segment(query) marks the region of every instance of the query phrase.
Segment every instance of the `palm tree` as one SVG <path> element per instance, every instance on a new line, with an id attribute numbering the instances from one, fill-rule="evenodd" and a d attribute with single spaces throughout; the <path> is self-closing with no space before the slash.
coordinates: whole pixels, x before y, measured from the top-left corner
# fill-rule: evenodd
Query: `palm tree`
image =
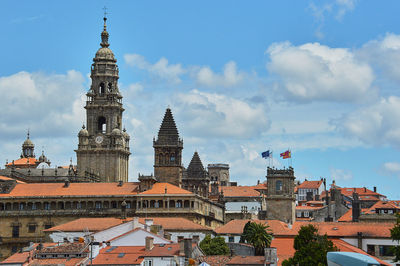
<path id="1" fill-rule="evenodd" d="M 243 233 L 243 239 L 254 247 L 256 255 L 264 255 L 264 250 L 265 248 L 270 246 L 272 239 L 272 233 L 268 225 L 254 222 L 251 222 L 247 227 Z"/>

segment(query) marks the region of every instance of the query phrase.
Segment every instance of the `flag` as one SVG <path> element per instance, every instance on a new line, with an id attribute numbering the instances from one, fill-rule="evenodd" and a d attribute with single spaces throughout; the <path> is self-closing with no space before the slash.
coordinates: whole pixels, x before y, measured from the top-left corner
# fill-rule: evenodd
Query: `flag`
<path id="1" fill-rule="evenodd" d="M 271 150 L 267 150 L 267 151 L 261 153 L 262 157 L 263 158 L 267 158 L 271 156 L 272 152 L 269 151 Z"/>
<path id="2" fill-rule="evenodd" d="M 284 159 L 292 158 L 291 157 L 291 152 L 292 151 L 288 150 L 284 152 L 279 155 Z"/>

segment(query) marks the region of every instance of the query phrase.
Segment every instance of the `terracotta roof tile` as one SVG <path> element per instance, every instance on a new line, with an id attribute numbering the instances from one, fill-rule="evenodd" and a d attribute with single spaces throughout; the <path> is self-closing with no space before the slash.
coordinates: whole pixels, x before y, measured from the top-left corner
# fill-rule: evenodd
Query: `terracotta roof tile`
<path id="1" fill-rule="evenodd" d="M 17 184 L 10 193 L 4 194 L 0 194 L 0 197 L 37 197 L 42 196 L 42 197 L 65 196 L 85 196 L 102 195 L 106 196 L 111 195 L 133 195 L 137 194 L 138 183 L 132 182 L 127 182 L 120 186 L 116 183 L 70 183 L 68 187 L 64 187 L 64 183 L 37 183 Z"/>
<path id="2" fill-rule="evenodd" d="M 191 231 L 195 230 L 200 231 L 213 231 L 212 229 L 205 226 L 203 226 L 185 218 L 175 217 L 153 217 L 151 218 L 147 218 L 153 220 L 153 224 L 156 225 L 160 225 L 162 226 L 164 230 L 168 230 L 173 231 L 171 230 L 182 231 Z M 143 224 L 145 223 L 145 218 L 139 218 L 139 222 Z"/>
<path id="3" fill-rule="evenodd" d="M 301 183 L 301 184 L 297 186 L 297 189 L 317 189 L 321 186 L 323 182 L 322 180 L 317 180 L 319 181 L 305 181 Z"/>
<path id="4" fill-rule="evenodd" d="M 377 202 L 367 210 L 367 213 L 375 212 L 376 209 L 395 209 L 400 210 L 400 207 L 395 204 L 397 203 L 390 201 L 379 201 Z"/>
<path id="5" fill-rule="evenodd" d="M 316 210 L 320 209 L 325 207 L 323 206 L 296 206 L 296 210 Z"/>
<path id="6" fill-rule="evenodd" d="M 260 196 L 260 192 L 257 190 L 256 190 L 255 186 L 223 186 L 222 189 L 224 197 L 258 197 Z"/>
<path id="7" fill-rule="evenodd" d="M 215 229 L 214 231 L 218 234 L 242 234 L 245 224 L 249 221 L 265 224 L 267 224 L 273 232 L 277 231 L 281 232 L 288 226 L 283 222 L 276 220 L 252 220 L 246 219 L 244 220 L 232 220 L 226 224 L 222 226 Z"/>
<path id="8" fill-rule="evenodd" d="M 215 256 L 203 256 L 198 259 L 200 263 L 205 262 L 211 266 L 225 266 L 226 264 L 230 259 L 230 257 L 229 256 L 217 255 Z"/>
<path id="9" fill-rule="evenodd" d="M 84 265 L 87 263 L 83 263 L 89 260 L 88 258 L 56 258 L 54 259 L 34 259 L 33 262 L 32 260 L 30 265 L 63 265 L 67 266 Z"/>
<path id="10" fill-rule="evenodd" d="M 153 249 L 149 251 L 146 251 L 143 255 L 143 257 L 171 257 L 179 255 L 180 248 L 180 244 L 178 243 L 174 243 L 170 244 L 167 244 L 163 245 L 157 244 L 159 245 L 154 245 Z"/>
<path id="11" fill-rule="evenodd" d="M 158 194 L 156 195 L 163 194 L 193 194 L 193 193 L 187 190 L 183 189 L 171 184 L 167 183 L 155 183 L 152 188 L 148 190 L 141 193 L 139 194 L 141 195 L 152 194 L 150 195 Z"/>
<path id="12" fill-rule="evenodd" d="M 1 176 L 0 175 L 0 180 L 8 181 L 11 180 L 16 180 L 14 179 L 9 177 Z M 25 182 L 17 180 L 15 181 L 18 183 L 24 184 Z"/>
<path id="13" fill-rule="evenodd" d="M 98 255 L 93 261 L 93 265 L 99 265 L 122 264 L 135 264 L 140 265 L 143 260 L 144 259 L 139 257 L 145 252 L 145 246 L 131 246 L 117 247 L 108 247 L 101 249 Z"/>
<path id="14" fill-rule="evenodd" d="M 265 261 L 265 257 L 263 256 L 235 256 L 231 258 L 228 263 L 226 263 L 227 266 L 230 265 L 260 265 L 264 266 Z"/>
<path id="15" fill-rule="evenodd" d="M 55 231 L 72 232 L 81 232 L 87 230 L 90 232 L 95 232 L 104 230 L 110 228 L 128 221 L 127 219 L 125 220 L 117 218 L 110 218 L 107 217 L 103 218 L 81 218 L 50 228 L 43 231 L 51 232 Z"/>
<path id="16" fill-rule="evenodd" d="M 10 166 L 15 165 L 17 167 L 22 165 L 27 166 L 25 165 L 35 166 L 38 161 L 36 158 L 19 158 L 21 159 L 14 160 L 14 161 L 7 164 L 7 166 Z"/>

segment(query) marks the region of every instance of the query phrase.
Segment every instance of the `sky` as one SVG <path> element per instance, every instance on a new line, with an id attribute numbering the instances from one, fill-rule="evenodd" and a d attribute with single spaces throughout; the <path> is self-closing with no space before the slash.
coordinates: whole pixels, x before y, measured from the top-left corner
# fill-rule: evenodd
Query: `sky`
<path id="1" fill-rule="evenodd" d="M 183 162 L 187 168 L 194 152 L 198 152 L 205 166 L 210 163 L 229 163 L 231 179 L 241 185 L 250 185 L 265 181 L 267 165 L 279 168 L 293 166 L 297 180 L 317 180 L 324 178 L 343 187 L 375 187 L 390 199 L 400 199 L 400 66 L 400 30 L 399 1 L 326 0 L 322 1 L 206 1 L 19 1 L 3 0 L 1 4 L 0 63 L 0 102 L 2 113 L 0 117 L 0 165 L 18 158 L 29 128 L 37 157 L 43 149 L 53 166 L 68 165 L 71 158 L 76 165 L 77 135 L 86 119 L 83 107 L 90 84 L 90 67 L 100 42 L 104 14 L 103 6 L 107 7 L 108 27 L 110 47 L 117 58 L 120 71 L 119 88 L 123 97 L 124 108 L 123 123 L 131 137 L 131 152 L 129 168 L 129 180 L 136 181 L 139 174 L 153 173 L 153 137 L 157 135 L 166 107 L 171 108 L 181 137 L 184 141 Z M 261 159 L 261 151 L 273 151 L 273 160 Z M 291 149 L 292 159 L 282 160 L 278 154 Z"/>

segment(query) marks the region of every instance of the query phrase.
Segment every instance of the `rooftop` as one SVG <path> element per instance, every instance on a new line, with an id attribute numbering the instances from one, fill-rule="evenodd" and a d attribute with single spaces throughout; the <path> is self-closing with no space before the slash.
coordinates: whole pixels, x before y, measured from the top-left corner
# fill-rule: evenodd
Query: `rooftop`
<path id="1" fill-rule="evenodd" d="M 169 194 L 183 194 L 181 195 L 188 194 L 193 194 L 193 193 L 189 191 L 178 187 L 168 183 L 155 183 L 152 188 L 141 193 L 139 194 L 144 195 L 150 195 Z"/>
<path id="2" fill-rule="evenodd" d="M 191 231 L 195 230 L 200 231 L 212 231 L 212 229 L 205 226 L 203 226 L 185 218 L 175 217 L 154 217 L 150 218 L 148 218 L 153 220 L 153 224 L 156 225 L 161 225 L 164 230 L 168 231 Z M 145 224 L 145 218 L 139 218 L 139 222 L 143 224 Z"/>
<path id="3" fill-rule="evenodd" d="M 50 228 L 43 231 L 50 232 L 58 231 L 69 232 L 81 232 L 87 230 L 90 232 L 95 232 L 104 230 L 115 226 L 123 223 L 130 220 L 126 220 L 117 218 L 112 218 L 105 217 L 101 218 L 81 218 Z"/>

